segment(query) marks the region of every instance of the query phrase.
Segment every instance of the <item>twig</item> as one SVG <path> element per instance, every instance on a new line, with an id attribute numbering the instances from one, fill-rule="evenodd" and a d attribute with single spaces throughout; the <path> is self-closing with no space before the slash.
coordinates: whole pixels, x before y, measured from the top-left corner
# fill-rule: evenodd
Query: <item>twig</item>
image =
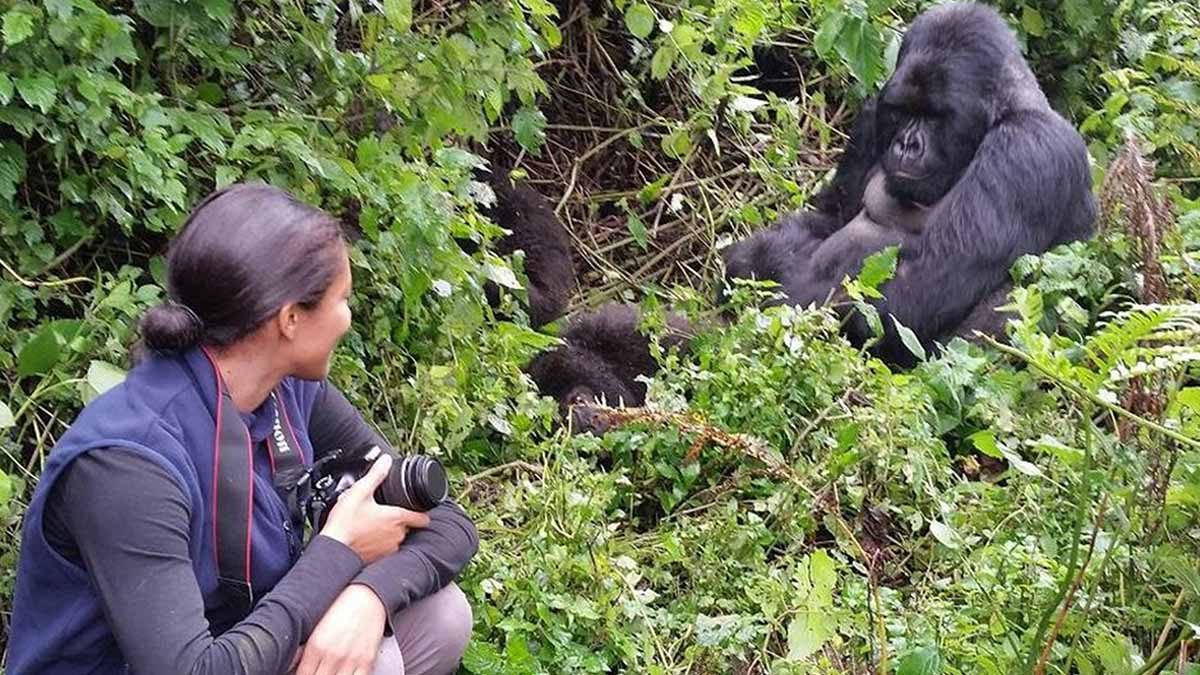
<path id="1" fill-rule="evenodd" d="M 1061 605 L 1056 621 L 1048 636 L 1034 671 L 1034 675 L 1043 675 L 1050 656 L 1052 647 L 1063 626 L 1065 619 L 1090 563 L 1108 505 L 1109 496 L 1106 492 L 1094 522 L 1093 534 L 1086 554 Z"/>
<path id="2" fill-rule="evenodd" d="M 1164 646 L 1170 634 L 1170 630 L 1185 596 L 1185 589 L 1181 589 L 1173 605 L 1171 612 L 1166 621 L 1153 650 L 1152 653 L 1157 652 Z"/>
<path id="3" fill-rule="evenodd" d="M 34 276 L 39 277 L 56 268 L 81 248 L 85 244 L 91 241 L 93 235 L 89 234 L 81 237 L 73 244 L 57 256 L 44 265 Z"/>
<path id="4" fill-rule="evenodd" d="M 555 209 L 555 215 L 560 214 L 569 198 L 574 191 L 582 164 L 609 145 L 645 128 L 655 125 L 657 123 L 652 121 L 622 131 L 611 136 L 590 149 L 573 162 L 571 174 L 568 185 Z"/>
<path id="5" fill-rule="evenodd" d="M 4 260 L 0 258 L 0 267 L 2 267 L 15 278 L 18 283 L 28 288 L 47 287 L 57 287 L 76 283 L 91 282 L 92 279 L 85 277 L 74 277 L 66 279 L 57 280 L 42 282 L 33 281 L 23 277 Z"/>
<path id="6" fill-rule="evenodd" d="M 464 482 L 469 485 L 479 480 L 501 473 L 510 469 L 519 469 L 541 476 L 544 470 L 543 467 L 532 464 L 522 460 L 515 460 L 510 462 L 483 470 L 466 478 Z"/>

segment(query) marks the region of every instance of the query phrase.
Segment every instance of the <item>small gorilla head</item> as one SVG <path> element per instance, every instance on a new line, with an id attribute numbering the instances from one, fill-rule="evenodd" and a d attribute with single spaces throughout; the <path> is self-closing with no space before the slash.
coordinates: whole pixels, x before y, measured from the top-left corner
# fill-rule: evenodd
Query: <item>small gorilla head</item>
<path id="1" fill-rule="evenodd" d="M 594 405 L 600 403 L 610 406 L 642 405 L 645 396 L 644 385 L 626 380 L 610 360 L 611 356 L 574 343 L 569 336 L 565 336 L 565 344 L 551 351 L 538 355 L 525 368 L 541 394 L 556 399 L 562 420 L 569 420 L 574 433 L 602 433 L 607 427 Z"/>
<path id="2" fill-rule="evenodd" d="M 933 205 L 959 181 L 994 121 L 996 83 L 1018 52 L 1010 30 L 992 9 L 975 5 L 948 5 L 931 10 L 918 17 L 904 37 L 895 72 L 882 89 L 876 110 L 879 150 L 889 192 L 897 198 L 917 204 Z"/>
<path id="3" fill-rule="evenodd" d="M 570 419 L 573 432 L 603 433 L 608 425 L 604 415 L 593 404 L 602 403 L 612 407 L 644 405 L 647 389 L 640 376 L 652 376 L 659 368 L 651 353 L 649 338 L 638 330 L 642 317 L 637 306 L 613 303 L 571 318 L 561 335 L 563 345 L 538 355 L 524 368 L 541 394 L 554 398 L 564 419 Z M 667 318 L 667 330 L 660 340 L 664 347 L 686 350 L 694 329 L 682 315 L 669 314 Z"/>

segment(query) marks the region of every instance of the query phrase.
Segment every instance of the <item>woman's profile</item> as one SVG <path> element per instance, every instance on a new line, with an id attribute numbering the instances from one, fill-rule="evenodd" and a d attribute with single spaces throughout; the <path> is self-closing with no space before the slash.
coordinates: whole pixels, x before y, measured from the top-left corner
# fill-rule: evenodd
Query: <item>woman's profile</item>
<path id="1" fill-rule="evenodd" d="M 40 673 L 298 673 L 302 674 L 445 673 L 454 671 L 471 635 L 471 608 L 453 581 L 479 546 L 474 525 L 458 506 L 446 501 L 424 513 L 378 503 L 372 494 L 388 475 L 392 452 L 385 453 L 363 477 L 338 497 L 319 531 L 304 542 L 303 489 L 312 464 L 335 452 L 387 444 L 327 379 L 332 352 L 350 325 L 351 269 L 338 221 L 280 189 L 264 184 L 235 184 L 209 195 L 192 212 L 167 254 L 168 301 L 147 311 L 141 322 L 144 355 L 123 382 L 88 405 L 54 447 L 25 516 L 7 664 L 9 675 Z"/>

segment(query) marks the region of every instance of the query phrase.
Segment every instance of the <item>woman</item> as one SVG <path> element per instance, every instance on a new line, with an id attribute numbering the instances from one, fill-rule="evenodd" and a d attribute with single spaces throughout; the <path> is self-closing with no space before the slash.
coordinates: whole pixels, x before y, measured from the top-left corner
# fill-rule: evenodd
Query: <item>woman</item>
<path id="1" fill-rule="evenodd" d="M 193 211 L 167 257 L 169 302 L 148 311 L 140 324 L 148 354 L 117 387 L 87 405 L 51 454 L 26 514 L 7 664 L 9 673 L 278 673 L 292 669 L 302 674 L 445 673 L 455 669 L 472 630 L 469 604 L 452 580 L 472 557 L 479 542 L 472 522 L 449 501 L 424 514 L 376 503 L 372 494 L 388 473 L 391 459 L 385 456 L 337 500 L 320 531 L 305 548 L 296 482 L 308 466 L 335 450 L 386 444 L 326 379 L 333 350 L 350 325 L 351 274 L 345 242 L 335 219 L 266 184 L 239 184 L 211 194 Z"/>

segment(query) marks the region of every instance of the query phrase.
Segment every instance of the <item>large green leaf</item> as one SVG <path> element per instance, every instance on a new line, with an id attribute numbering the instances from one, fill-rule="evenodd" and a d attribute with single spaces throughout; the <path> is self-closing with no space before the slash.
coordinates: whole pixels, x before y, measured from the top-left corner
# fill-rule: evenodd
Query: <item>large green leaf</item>
<path id="1" fill-rule="evenodd" d="M 920 340 L 911 329 L 901 323 L 893 316 L 893 322 L 901 341 L 908 350 L 911 353 L 920 361 L 925 361 L 927 357 L 926 351 Z"/>
<path id="2" fill-rule="evenodd" d="M 16 89 L 21 98 L 29 105 L 37 108 L 44 113 L 48 112 L 55 101 L 57 90 L 54 80 L 44 72 L 19 78 L 16 83 Z"/>
<path id="3" fill-rule="evenodd" d="M 22 377 L 49 372 L 58 361 L 60 354 L 60 342 L 57 336 L 51 328 L 48 326 L 42 330 L 22 348 L 18 355 L 18 376 Z"/>
<path id="4" fill-rule="evenodd" d="M 384 9 L 385 15 L 389 23 L 394 30 L 401 33 L 409 31 L 412 21 L 412 4 L 411 0 L 384 0 Z"/>
<path id="5" fill-rule="evenodd" d="M 20 43 L 33 35 L 34 18 L 26 6 L 18 6 L 5 13 L 3 19 L 3 33 L 5 46 L 10 47 Z"/>
<path id="6" fill-rule="evenodd" d="M 942 672 L 943 662 L 940 652 L 936 648 L 930 647 L 921 647 L 907 654 L 901 658 L 897 666 L 896 675 L 937 675 Z"/>
<path id="7" fill-rule="evenodd" d="M 837 50 L 855 76 L 869 89 L 873 89 L 882 77 L 884 66 L 883 52 L 884 45 L 878 29 L 865 19 L 848 16 L 838 37 Z"/>
<path id="8" fill-rule="evenodd" d="M 77 335 L 82 325 L 81 321 L 71 320 L 57 320 L 44 325 L 35 336 L 23 347 L 18 355 L 18 377 L 48 373 L 60 360 L 63 347 Z"/>
<path id="9" fill-rule="evenodd" d="M 864 261 L 858 277 L 859 283 L 866 289 L 873 291 L 878 291 L 880 285 L 892 278 L 897 266 L 899 247 L 895 246 L 890 246 L 868 256 Z M 878 297 L 878 294 L 870 294 L 874 297 Z"/>
<path id="10" fill-rule="evenodd" d="M 85 405 L 89 403 L 96 397 L 124 381 L 126 373 L 123 369 L 104 361 L 94 360 L 89 365 L 85 381 L 81 392 L 81 396 Z"/>
<path id="11" fill-rule="evenodd" d="M 647 38 L 653 30 L 655 22 L 655 15 L 652 9 L 647 5 L 643 3 L 639 3 L 631 6 L 626 12 L 624 18 L 626 26 L 635 37 L 643 39 Z"/>
<path id="12" fill-rule="evenodd" d="M 532 154 L 538 155 L 545 140 L 545 132 L 546 120 L 543 114 L 535 109 L 523 108 L 514 115 L 512 123 L 513 132 L 519 144 Z"/>

